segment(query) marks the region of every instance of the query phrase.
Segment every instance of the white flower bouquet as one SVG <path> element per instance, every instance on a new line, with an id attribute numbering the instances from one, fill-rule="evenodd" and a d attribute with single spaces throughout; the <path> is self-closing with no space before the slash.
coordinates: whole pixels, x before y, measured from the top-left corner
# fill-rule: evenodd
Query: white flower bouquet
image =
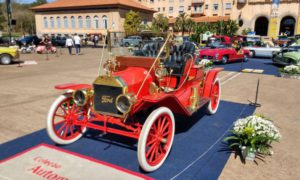
<path id="1" fill-rule="evenodd" d="M 300 74 L 300 70 L 299 66 L 293 65 L 288 65 L 290 66 L 286 66 L 282 69 L 280 69 L 281 72 L 289 74 Z"/>
<path id="2" fill-rule="evenodd" d="M 233 130 L 231 131 L 233 135 L 224 139 L 224 141 L 226 141 L 230 143 L 229 147 L 232 148 L 236 146 L 237 147 L 247 147 L 248 152 L 249 151 L 256 151 L 262 154 L 266 155 L 270 155 L 271 153 L 270 149 L 271 147 L 271 143 L 274 141 L 279 141 L 281 137 L 281 135 L 275 125 L 269 120 L 262 116 L 258 115 L 252 115 L 254 116 L 249 116 L 245 118 L 239 119 L 234 123 Z"/>
<path id="3" fill-rule="evenodd" d="M 213 62 L 207 59 L 202 59 L 199 63 L 199 65 L 201 65 L 206 68 L 211 67 L 213 64 Z"/>

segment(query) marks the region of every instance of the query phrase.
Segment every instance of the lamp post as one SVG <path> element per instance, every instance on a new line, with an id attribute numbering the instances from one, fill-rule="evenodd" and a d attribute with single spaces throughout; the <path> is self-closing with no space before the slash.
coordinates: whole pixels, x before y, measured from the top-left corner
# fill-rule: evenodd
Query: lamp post
<path id="1" fill-rule="evenodd" d="M 6 0 L 7 13 L 8 25 L 9 40 L 9 46 L 10 46 L 12 38 L 11 32 L 12 30 L 11 25 L 12 13 L 11 2 L 10 0 Z"/>
<path id="2" fill-rule="evenodd" d="M 223 14 L 224 14 L 223 10 L 224 6 L 223 5 L 223 0 L 221 0 L 221 16 L 223 19 Z M 221 36 L 223 32 L 222 27 L 223 29 L 223 21 L 221 21 L 221 27 L 220 32 Z"/>

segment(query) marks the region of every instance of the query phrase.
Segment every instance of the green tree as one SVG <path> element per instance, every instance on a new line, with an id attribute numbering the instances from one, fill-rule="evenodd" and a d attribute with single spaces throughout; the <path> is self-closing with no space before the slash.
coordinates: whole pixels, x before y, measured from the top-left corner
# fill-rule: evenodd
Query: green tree
<path id="1" fill-rule="evenodd" d="M 48 3 L 47 2 L 47 0 L 37 0 L 31 4 L 32 7 L 40 5 Z"/>
<path id="2" fill-rule="evenodd" d="M 6 23 L 7 23 L 6 20 L 6 18 L 5 17 L 2 8 L 3 10 L 3 5 L 1 2 L 0 7 L 0 29 L 2 32 L 4 28 Z"/>
<path id="3" fill-rule="evenodd" d="M 190 18 L 186 20 L 186 27 L 185 25 L 187 32 L 188 30 L 189 35 L 191 35 L 191 33 L 195 28 L 195 22 Z"/>
<path id="4" fill-rule="evenodd" d="M 182 36 L 184 36 L 184 32 L 186 31 L 186 23 L 188 19 L 188 15 L 184 13 L 181 13 L 177 18 L 176 16 L 176 20 L 174 25 L 174 29 L 179 32 L 180 31 L 182 32 Z"/>
<path id="5" fill-rule="evenodd" d="M 137 12 L 135 12 L 131 10 L 130 11 L 126 13 L 125 18 L 124 27 L 126 35 L 133 35 L 137 33 L 138 31 L 139 26 L 140 28 L 141 22 L 141 17 L 139 13 Z"/>
<path id="6" fill-rule="evenodd" d="M 231 36 L 235 35 L 238 30 L 239 30 L 239 26 L 237 22 L 238 21 L 232 20 L 228 20 L 230 21 L 225 22 L 225 27 L 224 31 L 225 29 L 225 34 L 229 36 Z"/>
<path id="7" fill-rule="evenodd" d="M 242 31 L 242 35 L 246 35 L 253 30 L 250 29 L 252 28 L 244 28 Z"/>
<path id="8" fill-rule="evenodd" d="M 157 14 L 155 18 L 153 18 L 152 25 L 154 31 L 158 31 L 162 32 L 167 31 L 169 26 L 168 22 L 168 18 L 166 17 L 162 14 Z"/>

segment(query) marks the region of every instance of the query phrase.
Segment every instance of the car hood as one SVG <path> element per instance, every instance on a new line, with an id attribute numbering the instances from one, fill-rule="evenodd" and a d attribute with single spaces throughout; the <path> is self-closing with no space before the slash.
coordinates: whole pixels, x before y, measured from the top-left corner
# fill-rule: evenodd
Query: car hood
<path id="1" fill-rule="evenodd" d="M 0 53 L 7 53 L 12 52 L 12 53 L 17 51 L 17 49 L 16 48 L 4 47 L 0 47 Z"/>
<path id="2" fill-rule="evenodd" d="M 284 53 L 283 57 L 286 58 L 290 58 L 295 60 L 300 61 L 300 52 L 288 52 Z"/>

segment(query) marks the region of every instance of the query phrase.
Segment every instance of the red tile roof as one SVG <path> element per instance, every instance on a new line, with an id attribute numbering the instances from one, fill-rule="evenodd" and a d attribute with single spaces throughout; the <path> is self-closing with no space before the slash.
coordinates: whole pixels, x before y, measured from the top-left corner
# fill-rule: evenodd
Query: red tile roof
<path id="1" fill-rule="evenodd" d="M 30 8 L 35 11 L 52 10 L 63 10 L 67 9 L 84 8 L 100 7 L 117 6 L 123 6 L 135 9 L 137 9 L 154 13 L 156 11 L 145 6 L 140 3 L 133 0 L 58 0 L 51 3 L 49 3 L 33 7 L 34 8 Z"/>
<path id="2" fill-rule="evenodd" d="M 227 21 L 231 18 L 228 16 L 204 16 L 200 17 L 198 17 L 190 18 L 195 22 L 197 23 L 202 22 L 215 22 L 220 21 L 222 20 Z M 176 22 L 176 18 L 169 18 L 169 22 L 170 24 L 174 24 Z"/>

